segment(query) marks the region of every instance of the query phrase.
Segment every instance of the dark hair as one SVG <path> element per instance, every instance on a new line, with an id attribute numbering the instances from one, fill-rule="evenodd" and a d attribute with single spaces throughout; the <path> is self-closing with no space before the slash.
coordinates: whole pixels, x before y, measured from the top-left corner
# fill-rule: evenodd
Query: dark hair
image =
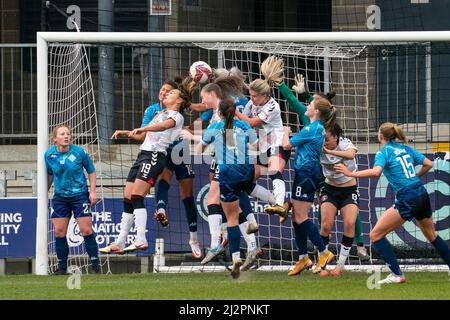
<path id="1" fill-rule="evenodd" d="M 224 141 L 227 145 L 231 146 L 235 146 L 236 144 L 234 140 L 233 133 L 233 123 L 235 115 L 236 108 L 234 104 L 231 100 L 227 99 L 220 101 L 219 108 L 219 112 L 223 117 L 225 120 L 225 124 L 223 136 Z"/>
<path id="2" fill-rule="evenodd" d="M 168 85 L 172 87 L 172 89 L 178 89 L 179 87 L 179 83 L 174 80 L 167 80 L 162 84 L 164 85 Z"/>
<path id="3" fill-rule="evenodd" d="M 180 97 L 182 100 L 182 102 L 180 106 L 180 113 L 184 112 L 185 109 L 189 108 L 190 105 L 192 100 L 194 89 L 195 91 L 195 83 L 192 83 L 188 77 L 182 80 L 181 84 L 177 88 L 180 92 Z"/>
<path id="4" fill-rule="evenodd" d="M 343 132 L 343 130 L 337 122 L 335 122 L 333 127 L 331 127 L 328 131 L 332 136 L 337 138 L 337 144 L 339 144 L 339 140 Z"/>

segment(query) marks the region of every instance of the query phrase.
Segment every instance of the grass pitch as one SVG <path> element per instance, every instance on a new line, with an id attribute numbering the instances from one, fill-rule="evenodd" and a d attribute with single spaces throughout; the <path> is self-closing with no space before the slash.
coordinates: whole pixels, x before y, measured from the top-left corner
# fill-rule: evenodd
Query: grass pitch
<path id="1" fill-rule="evenodd" d="M 50 299 L 55 300 L 78 299 L 82 300 L 103 299 L 147 299 L 181 300 L 185 299 L 204 300 L 250 299 L 259 300 L 295 299 L 302 300 L 343 299 L 393 299 L 397 300 L 418 299 L 450 299 L 450 278 L 448 274 L 443 272 L 413 273 L 406 274 L 407 282 L 403 284 L 385 285 L 378 289 L 367 289 L 367 279 L 370 274 L 350 272 L 345 274 L 338 278 L 316 276 L 308 271 L 298 276 L 290 277 L 284 272 L 273 272 L 251 271 L 242 274 L 238 280 L 231 279 L 228 272 L 215 273 L 152 274 L 82 275 L 80 281 L 80 289 L 69 290 L 67 286 L 68 276 L 53 276 L 11 275 L 0 277 L 0 299 Z M 382 274 L 383 278 L 388 274 Z"/>

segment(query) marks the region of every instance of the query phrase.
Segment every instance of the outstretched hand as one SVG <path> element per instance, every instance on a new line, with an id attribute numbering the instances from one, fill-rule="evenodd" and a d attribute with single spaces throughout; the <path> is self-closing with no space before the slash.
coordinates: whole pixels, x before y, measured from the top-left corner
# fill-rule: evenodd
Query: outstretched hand
<path id="1" fill-rule="evenodd" d="M 117 139 L 121 136 L 125 136 L 128 135 L 129 131 L 127 130 L 116 130 L 112 136 L 111 135 L 111 139 Z"/>
<path id="2" fill-rule="evenodd" d="M 291 88 L 299 94 L 301 94 L 305 92 L 305 85 L 304 78 L 302 74 L 297 74 L 295 78 L 295 85 Z"/>
<path id="3" fill-rule="evenodd" d="M 137 128 L 133 129 L 134 130 L 128 132 L 128 137 L 132 137 L 131 136 L 140 134 L 142 132 L 141 128 Z"/>

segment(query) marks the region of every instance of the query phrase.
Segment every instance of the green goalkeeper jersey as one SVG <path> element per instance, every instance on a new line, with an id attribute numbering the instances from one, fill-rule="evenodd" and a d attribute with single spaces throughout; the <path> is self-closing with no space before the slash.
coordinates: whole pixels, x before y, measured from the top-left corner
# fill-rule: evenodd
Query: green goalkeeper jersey
<path id="1" fill-rule="evenodd" d="M 302 123 L 303 127 L 311 123 L 309 117 L 305 116 L 305 113 L 307 109 L 305 105 L 297 99 L 293 92 L 290 89 L 283 81 L 278 88 L 283 97 L 287 100 L 289 108 L 294 112 L 298 114 L 299 118 Z M 312 96 L 307 92 L 306 92 L 302 95 L 306 95 L 308 103 L 312 100 Z"/>

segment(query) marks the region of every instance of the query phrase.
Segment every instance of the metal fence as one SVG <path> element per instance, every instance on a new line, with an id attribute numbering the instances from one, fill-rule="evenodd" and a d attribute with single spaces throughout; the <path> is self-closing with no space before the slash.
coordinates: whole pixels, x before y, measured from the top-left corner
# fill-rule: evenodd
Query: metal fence
<path id="1" fill-rule="evenodd" d="M 21 143 L 25 144 L 32 143 L 36 138 L 37 122 L 36 111 L 36 44 L 0 44 L 0 131 L 0 144 Z"/>

